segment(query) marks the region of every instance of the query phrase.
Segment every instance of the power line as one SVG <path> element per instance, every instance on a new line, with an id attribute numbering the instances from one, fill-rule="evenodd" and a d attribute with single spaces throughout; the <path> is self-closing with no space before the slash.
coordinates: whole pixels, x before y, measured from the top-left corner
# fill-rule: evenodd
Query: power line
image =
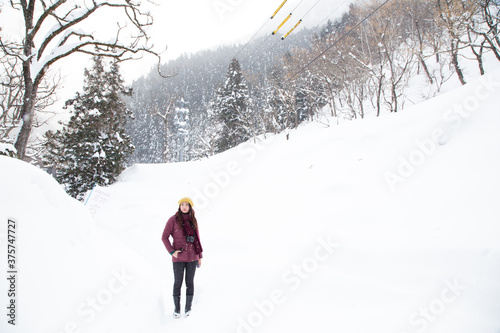
<path id="1" fill-rule="evenodd" d="M 318 59 L 322 56 L 334 46 L 350 34 L 350 33 L 364 22 L 373 15 L 386 4 L 391 0 L 387 0 L 383 3 L 368 15 L 364 18 L 347 32 L 338 39 L 331 45 L 328 47 L 323 51 L 316 57 L 305 66 L 292 76 L 291 79 L 295 78 L 295 77 L 301 73 L 309 66 Z"/>
<path id="2" fill-rule="evenodd" d="M 257 35 L 263 28 L 267 23 L 268 21 L 266 18 L 266 20 L 262 26 L 259 29 L 250 39 L 235 55 L 233 58 L 236 58 L 243 50 Z"/>
<path id="3" fill-rule="evenodd" d="M 236 54 L 233 58 L 236 58 L 242 51 L 258 34 L 264 27 L 267 23 L 268 21 L 266 18 L 266 20 L 263 24 L 258 30 L 250 39 Z M 285 4 L 288 0 L 284 0 L 276 10 L 270 18 L 272 20 Z"/>
<path id="4" fill-rule="evenodd" d="M 347 2 L 351 0 L 345 0 L 341 3 L 333 10 L 328 14 L 326 16 L 318 25 L 319 26 L 321 26 L 326 20 L 330 18 L 330 16 L 334 13 Z"/>
<path id="5" fill-rule="evenodd" d="M 292 28 L 292 29 L 287 32 L 289 33 L 287 33 L 283 36 L 280 38 L 283 40 L 294 31 L 303 20 L 312 10 L 321 0 L 317 0 L 317 1 L 302 17 Z"/>
<path id="6" fill-rule="evenodd" d="M 293 26 L 291 30 L 288 31 L 285 35 L 281 37 L 281 40 L 283 40 L 295 30 L 302 21 L 302 19 L 301 19 L 294 25 L 296 26 Z"/>
<path id="7" fill-rule="evenodd" d="M 305 13 L 302 17 L 302 19 L 308 15 L 312 10 L 321 0 L 317 0 L 317 2 Z"/>
<path id="8" fill-rule="evenodd" d="M 254 48 L 253 52 L 252 52 L 241 61 L 244 62 L 252 56 L 260 47 L 263 44 L 272 36 L 276 34 L 276 33 L 286 21 L 290 18 L 293 13 L 304 0 L 300 0 L 298 4 L 295 7 L 290 13 L 276 30 L 271 33 L 273 34 L 270 35 L 258 45 Z M 287 1 L 282 1 L 284 2 L 280 5 L 271 18 L 271 19 L 275 17 L 277 13 L 283 6 L 286 2 Z M 244 47 L 249 44 L 250 40 L 238 53 L 239 54 Z M 261 30 L 263 26 L 258 30 L 260 31 Z M 271 49 L 274 48 L 274 44 L 271 48 Z M 253 61 L 250 65 L 254 63 Z M 257 58 L 260 59 L 260 58 L 261 57 Z"/>
<path id="9" fill-rule="evenodd" d="M 301 0 L 295 7 L 292 11 L 292 14 L 297 8 L 297 7 L 305 0 Z"/>
<path id="10" fill-rule="evenodd" d="M 277 28 L 277 29 L 272 32 L 272 35 L 275 35 L 287 21 L 291 18 L 292 14 L 291 12 L 282 22 Z"/>
<path id="11" fill-rule="evenodd" d="M 244 62 L 248 59 L 252 57 L 251 56 L 260 48 L 260 46 L 266 42 L 267 42 L 268 39 L 274 35 L 269 34 L 267 38 L 266 38 L 256 47 L 255 48 L 251 53 L 242 60 L 242 62 Z M 250 63 L 253 64 L 253 63 L 254 62 Z"/>
<path id="12" fill-rule="evenodd" d="M 271 17 L 272 20 L 276 14 L 277 14 L 287 1 L 288 0 L 284 0 L 281 4 L 276 10 Z"/>
<path id="13" fill-rule="evenodd" d="M 269 52 L 273 50 L 279 42 L 280 40 L 284 40 L 289 34 L 293 32 L 297 27 L 312 10 L 321 0 L 317 0 L 315 4 L 309 9 L 295 25 L 292 29 L 278 40 L 269 48 L 268 48 L 267 52 Z M 244 61 L 251 57 L 259 48 L 262 44 L 266 42 L 271 36 L 276 34 L 276 33 L 298 7 L 303 1 L 304 0 L 301 0 L 295 7 L 290 14 L 277 29 L 261 43 L 256 47 L 252 53 L 243 60 Z M 265 54 L 250 63 L 249 67 L 262 58 Z"/>
<path id="14" fill-rule="evenodd" d="M 275 35 L 280 29 L 291 17 L 293 13 L 300 5 L 304 0 L 301 0 L 290 13 L 283 21 L 278 27 L 277 29 L 272 32 L 272 35 Z"/>
<path id="15" fill-rule="evenodd" d="M 261 31 L 268 22 L 267 18 L 257 31 L 243 46 L 232 58 L 236 58 L 250 43 Z M 280 38 L 283 40 L 295 30 L 299 24 L 301 24 L 304 19 L 321 0 L 317 0 L 317 1 L 302 17 L 295 25 L 290 31 Z M 345 0 L 339 5 L 323 19 L 319 25 L 320 25 L 347 2 L 351 0 Z M 261 45 L 265 43 L 272 36 L 268 36 L 268 37 L 255 47 L 254 51 L 242 60 L 244 62 L 249 58 L 259 49 Z M 288 0 L 284 0 L 275 11 L 270 18 L 272 20 L 283 7 Z M 295 7 L 291 12 L 292 14 L 304 0 L 301 0 Z M 277 42 L 270 48 L 273 49 Z"/>

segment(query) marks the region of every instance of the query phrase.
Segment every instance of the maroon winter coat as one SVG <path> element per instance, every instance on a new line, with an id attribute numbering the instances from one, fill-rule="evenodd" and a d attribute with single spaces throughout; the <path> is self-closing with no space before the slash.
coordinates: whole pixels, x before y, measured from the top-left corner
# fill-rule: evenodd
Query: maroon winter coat
<path id="1" fill-rule="evenodd" d="M 171 253 L 177 250 L 183 249 L 183 251 L 178 254 L 177 258 L 172 256 L 173 262 L 189 262 L 196 261 L 203 257 L 201 253 L 196 255 L 193 243 L 188 243 L 186 239 L 186 235 L 184 230 L 180 224 L 177 220 L 176 215 L 169 218 L 163 232 L 162 240 L 168 252 Z M 199 241 L 200 239 L 198 229 L 196 229 L 196 234 Z M 170 242 L 170 235 L 173 239 L 173 243 Z"/>

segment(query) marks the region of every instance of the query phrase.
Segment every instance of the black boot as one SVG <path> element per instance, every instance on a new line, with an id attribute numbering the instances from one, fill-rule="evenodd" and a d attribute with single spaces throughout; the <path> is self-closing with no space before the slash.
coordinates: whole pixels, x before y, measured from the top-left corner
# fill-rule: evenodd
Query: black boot
<path id="1" fill-rule="evenodd" d="M 180 296 L 173 296 L 174 304 L 175 307 L 173 315 L 174 318 L 180 318 Z"/>
<path id="2" fill-rule="evenodd" d="M 185 315 L 185 317 L 188 317 L 190 315 L 193 298 L 193 295 L 187 295 L 186 298 Z"/>

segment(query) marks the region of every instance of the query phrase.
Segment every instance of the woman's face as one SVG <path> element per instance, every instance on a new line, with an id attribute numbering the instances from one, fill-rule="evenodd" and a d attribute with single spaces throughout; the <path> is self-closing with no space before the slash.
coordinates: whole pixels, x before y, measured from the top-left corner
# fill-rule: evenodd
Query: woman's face
<path id="1" fill-rule="evenodd" d="M 190 208 L 189 203 L 184 201 L 180 205 L 180 209 L 182 213 L 188 213 Z"/>

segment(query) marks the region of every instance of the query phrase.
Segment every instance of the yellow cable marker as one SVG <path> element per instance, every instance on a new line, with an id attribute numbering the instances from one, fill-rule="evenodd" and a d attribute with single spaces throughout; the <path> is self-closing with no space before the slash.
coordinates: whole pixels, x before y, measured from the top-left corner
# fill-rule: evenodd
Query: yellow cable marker
<path id="1" fill-rule="evenodd" d="M 290 13 L 278 27 L 275 31 L 272 32 L 272 35 L 275 35 L 279 30 L 289 19 L 292 15 L 292 13 Z"/>
<path id="2" fill-rule="evenodd" d="M 271 17 L 272 20 L 274 17 L 284 5 L 287 1 L 288 0 L 284 0 L 282 3 L 274 13 Z"/>
<path id="3" fill-rule="evenodd" d="M 293 30 L 295 30 L 295 29 L 302 21 L 302 19 L 300 19 L 292 29 L 285 35 L 280 39 L 284 40 L 291 32 L 292 34 Z"/>

